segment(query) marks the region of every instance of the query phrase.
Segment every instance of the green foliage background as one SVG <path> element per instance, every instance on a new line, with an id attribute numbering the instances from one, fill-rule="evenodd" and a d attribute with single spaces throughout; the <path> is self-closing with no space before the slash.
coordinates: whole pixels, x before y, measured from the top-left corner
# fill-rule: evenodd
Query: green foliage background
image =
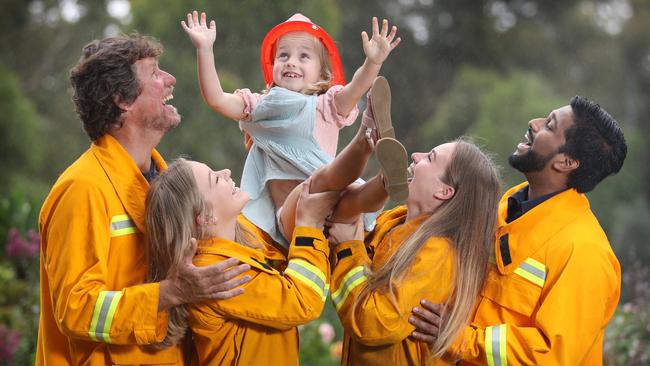
<path id="1" fill-rule="evenodd" d="M 0 0 L 0 171 L 0 282 L 13 283 L 0 288 L 0 323 L 21 331 L 21 344 L 12 351 L 17 364 L 29 364 L 34 350 L 37 304 L 38 258 L 11 258 L 5 250 L 8 230 L 14 226 L 25 236 L 29 228 L 35 228 L 39 205 L 60 172 L 89 146 L 75 113 L 68 88 L 68 72 L 80 55 L 81 47 L 91 40 L 113 34 L 137 31 L 160 38 L 166 49 L 160 66 L 177 77 L 174 103 L 184 117 L 181 126 L 168 134 L 158 149 L 169 159 L 184 154 L 217 168 L 228 167 L 239 178 L 245 156 L 239 126 L 206 108 L 198 91 L 194 50 L 179 24 L 190 9 L 204 10 L 217 21 L 216 63 L 225 90 L 247 87 L 256 91 L 264 88 L 259 62 L 259 47 L 265 32 L 297 11 L 303 13 L 325 28 L 338 43 L 348 81 L 363 59 L 359 33 L 370 28 L 370 16 L 385 17 L 398 26 L 402 42 L 381 69 L 393 89 L 393 116 L 398 136 L 410 151 L 421 151 L 462 134 L 470 135 L 492 151 L 503 168 L 504 183 L 509 186 L 524 179 L 507 166 L 506 159 L 525 131 L 527 120 L 545 115 L 577 94 L 593 98 L 619 119 L 629 143 L 628 159 L 619 175 L 607 179 L 589 196 L 595 212 L 607 232 L 622 265 L 624 275 L 621 308 L 609 329 L 606 349 L 608 365 L 650 363 L 650 288 L 647 269 L 650 265 L 650 226 L 649 157 L 650 124 L 644 118 L 650 111 L 650 2 L 642 0 L 384 0 L 212 1 L 140 0 L 131 2 L 129 16 L 116 19 L 107 10 L 121 0 Z M 315 324 L 302 328 L 302 364 L 337 364 L 328 352 L 342 335 L 331 306 L 321 320 L 333 323 L 338 332 L 334 341 L 322 343 Z M 340 145 L 347 143 L 356 127 L 341 131 Z M 0 333 L 0 351 L 6 342 Z"/>

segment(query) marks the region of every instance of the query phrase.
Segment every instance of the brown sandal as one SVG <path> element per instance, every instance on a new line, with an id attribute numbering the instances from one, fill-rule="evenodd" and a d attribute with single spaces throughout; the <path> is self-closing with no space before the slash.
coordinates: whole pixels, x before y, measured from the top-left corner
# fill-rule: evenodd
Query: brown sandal
<path id="1" fill-rule="evenodd" d="M 398 202 L 404 201 L 408 196 L 408 182 L 407 177 L 408 163 L 407 152 L 403 145 L 398 141 L 389 137 L 381 139 L 377 142 L 375 152 L 383 174 L 385 187 L 391 200 Z"/>
<path id="2" fill-rule="evenodd" d="M 379 75 L 374 81 L 368 96 L 367 104 L 362 116 L 362 124 L 371 130 L 370 136 L 375 145 L 381 138 L 395 138 L 395 132 L 391 120 L 391 93 L 389 85 L 385 77 Z"/>

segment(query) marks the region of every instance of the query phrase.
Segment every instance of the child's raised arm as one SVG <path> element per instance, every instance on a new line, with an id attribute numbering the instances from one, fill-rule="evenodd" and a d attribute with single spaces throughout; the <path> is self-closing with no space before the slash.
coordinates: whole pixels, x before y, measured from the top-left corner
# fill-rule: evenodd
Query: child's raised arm
<path id="1" fill-rule="evenodd" d="M 200 90 L 203 97 L 207 104 L 213 109 L 224 116 L 236 120 L 241 119 L 244 115 L 244 102 L 242 98 L 234 94 L 223 92 L 216 69 L 214 60 L 213 45 L 216 38 L 216 24 L 214 20 L 211 20 L 208 27 L 205 13 L 201 13 L 200 20 L 197 10 L 187 14 L 187 23 L 184 21 L 181 22 L 182 27 L 190 39 L 197 50 L 198 75 Z"/>
<path id="2" fill-rule="evenodd" d="M 356 71 L 351 81 L 344 87 L 342 91 L 335 96 L 335 104 L 340 115 L 346 115 L 351 111 L 361 98 L 368 90 L 372 84 L 373 80 L 377 77 L 382 64 L 391 52 L 401 41 L 400 37 L 395 38 L 397 31 L 397 27 L 393 26 L 388 34 L 388 22 L 385 18 L 382 22 L 382 27 L 380 33 L 377 18 L 373 16 L 372 21 L 372 38 L 369 39 L 368 34 L 364 31 L 361 33 L 363 48 L 366 58 L 363 65 Z"/>

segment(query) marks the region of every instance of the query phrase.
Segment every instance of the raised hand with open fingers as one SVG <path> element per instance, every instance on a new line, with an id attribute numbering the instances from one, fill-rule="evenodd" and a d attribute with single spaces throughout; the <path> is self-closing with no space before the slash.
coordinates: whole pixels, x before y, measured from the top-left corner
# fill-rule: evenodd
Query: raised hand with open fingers
<path id="1" fill-rule="evenodd" d="M 181 20 L 181 25 L 185 32 L 189 37 L 196 49 L 199 49 L 212 46 L 216 38 L 216 23 L 213 19 L 208 24 L 206 20 L 206 14 L 202 12 L 199 17 L 197 10 L 187 14 L 187 22 Z"/>
<path id="2" fill-rule="evenodd" d="M 364 30 L 361 34 L 364 53 L 370 62 L 376 64 L 382 64 L 395 47 L 401 42 L 401 37 L 396 37 L 397 31 L 397 27 L 393 25 L 390 30 L 390 34 L 388 31 L 389 27 L 388 20 L 384 19 L 383 18 L 381 30 L 379 28 L 377 17 L 372 17 L 372 36 L 370 39 L 368 35 Z"/>

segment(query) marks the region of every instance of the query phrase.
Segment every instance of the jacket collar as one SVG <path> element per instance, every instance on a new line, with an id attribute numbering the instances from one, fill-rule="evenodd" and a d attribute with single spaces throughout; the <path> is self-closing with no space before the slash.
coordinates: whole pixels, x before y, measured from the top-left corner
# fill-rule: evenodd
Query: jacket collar
<path id="1" fill-rule="evenodd" d="M 203 239 L 198 242 L 196 255 L 206 254 L 219 255 L 227 257 L 235 257 L 246 263 L 252 264 L 251 260 L 259 264 L 266 263 L 267 259 L 264 254 L 263 247 L 257 248 L 253 248 L 230 240 L 214 237 L 207 239 Z"/>
<path id="2" fill-rule="evenodd" d="M 406 222 L 407 210 L 407 206 L 399 206 L 384 213 L 377 219 L 377 223 L 374 230 L 366 238 L 367 246 L 373 254 L 370 258 L 373 258 L 373 266 L 378 266 L 384 263 L 403 244 L 404 240 L 416 231 L 425 220 L 429 218 L 431 214 L 424 214 Z"/>
<path id="3" fill-rule="evenodd" d="M 127 213 L 140 232 L 145 233 L 145 200 L 149 184 L 146 180 L 130 155 L 113 136 L 109 134 L 105 134 L 91 145 L 91 151 L 96 158 L 108 177 Z M 160 154 L 154 148 L 151 155 L 154 163 L 160 172 L 165 170 L 167 165 Z"/>
<path id="4" fill-rule="evenodd" d="M 512 188 L 505 193 L 500 201 L 499 208 L 497 237 L 495 243 L 496 264 L 500 272 L 504 274 L 511 273 L 558 232 L 570 224 L 583 213 L 590 210 L 589 203 L 585 195 L 571 188 L 559 193 L 534 207 L 523 215 L 509 223 L 506 222 L 509 197 L 521 189 L 527 186 L 527 181 Z M 511 263 L 504 263 L 504 258 L 510 257 Z M 503 245 L 505 235 L 507 235 L 507 245 Z"/>

